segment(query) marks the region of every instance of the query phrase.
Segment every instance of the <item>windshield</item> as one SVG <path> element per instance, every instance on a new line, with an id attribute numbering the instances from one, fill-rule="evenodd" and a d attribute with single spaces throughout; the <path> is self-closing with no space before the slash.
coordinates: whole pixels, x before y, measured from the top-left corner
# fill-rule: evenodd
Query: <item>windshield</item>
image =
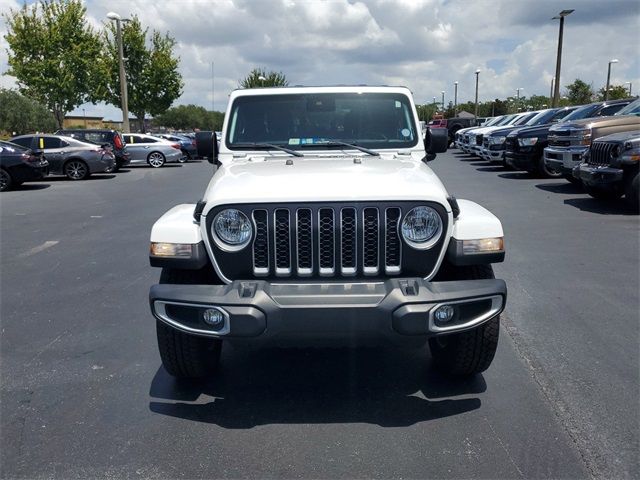
<path id="1" fill-rule="evenodd" d="M 535 112 L 531 112 L 531 113 L 524 115 L 517 119 L 511 124 L 514 125 L 526 125 L 528 121 L 529 120 L 537 114 Z"/>
<path id="2" fill-rule="evenodd" d="M 493 125 L 491 126 L 499 126 L 506 125 L 510 124 L 512 120 L 517 116 L 514 115 L 507 115 L 503 117 L 502 117 L 500 121 L 497 122 Z"/>
<path id="3" fill-rule="evenodd" d="M 547 109 L 549 110 L 544 110 L 540 112 L 528 120 L 525 125 L 530 126 L 534 126 L 543 124 L 548 123 L 553 116 L 557 113 L 555 109 Z"/>
<path id="4" fill-rule="evenodd" d="M 253 149 L 256 144 L 267 143 L 294 149 L 299 149 L 312 145 L 322 148 L 340 147 L 337 143 L 327 143 L 333 139 L 369 148 L 405 148 L 415 146 L 421 136 L 415 126 L 410 100 L 406 95 L 394 93 L 322 93 L 239 96 L 232 106 L 226 140 L 229 149 Z"/>
<path id="5" fill-rule="evenodd" d="M 629 104 L 614 114 L 615 115 L 625 115 L 640 114 L 640 99 L 638 99 L 633 102 Z"/>
<path id="6" fill-rule="evenodd" d="M 484 124 L 481 126 L 485 127 L 492 126 L 497 124 L 505 117 L 501 116 L 497 116 L 499 117 L 495 117 L 489 120 Z"/>
<path id="7" fill-rule="evenodd" d="M 589 118 L 594 111 L 601 105 L 596 103 L 596 105 L 590 104 L 591 105 L 586 105 L 577 109 L 570 114 L 563 118 L 563 121 L 580 120 L 578 119 Z"/>
<path id="8" fill-rule="evenodd" d="M 555 113 L 553 117 L 550 120 L 550 122 L 558 122 L 563 121 L 572 113 L 578 108 L 576 107 L 570 107 L 572 108 L 561 109 Z"/>

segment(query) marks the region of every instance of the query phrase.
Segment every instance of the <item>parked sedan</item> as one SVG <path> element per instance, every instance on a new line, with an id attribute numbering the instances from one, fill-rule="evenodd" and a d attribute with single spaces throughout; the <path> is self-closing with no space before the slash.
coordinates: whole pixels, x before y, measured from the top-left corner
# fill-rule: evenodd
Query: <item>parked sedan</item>
<path id="1" fill-rule="evenodd" d="M 186 161 L 179 144 L 160 138 L 144 134 L 134 134 L 128 133 L 123 135 L 127 144 L 127 149 L 130 155 L 131 163 L 146 163 L 155 168 L 160 168 L 167 162 L 182 162 Z"/>
<path id="2" fill-rule="evenodd" d="M 173 143 L 178 143 L 184 156 L 185 156 L 187 160 L 194 159 L 197 157 L 197 151 L 195 139 L 192 139 L 180 134 L 163 134 L 154 135 L 157 137 L 162 138 L 169 141 Z"/>
<path id="3" fill-rule="evenodd" d="M 84 142 L 100 145 L 110 145 L 115 156 L 116 160 L 116 164 L 112 171 L 116 172 L 122 167 L 128 165 L 130 160 L 126 145 L 121 135 L 118 131 L 111 129 L 66 129 L 54 132 L 55 135 L 59 135 L 71 137 Z"/>
<path id="4" fill-rule="evenodd" d="M 36 155 L 32 151 L 17 144 L 4 141 L 0 141 L 0 191 L 5 191 L 20 185 L 24 182 L 38 180 L 46 176 L 48 172 L 48 162 L 40 155 Z"/>
<path id="5" fill-rule="evenodd" d="M 111 171 L 116 164 L 114 155 L 110 148 L 80 141 L 70 137 L 42 134 L 33 134 L 14 137 L 10 141 L 36 152 L 42 152 L 49 165 L 49 173 L 65 175 L 72 180 L 82 180 L 88 178 L 91 174 Z"/>

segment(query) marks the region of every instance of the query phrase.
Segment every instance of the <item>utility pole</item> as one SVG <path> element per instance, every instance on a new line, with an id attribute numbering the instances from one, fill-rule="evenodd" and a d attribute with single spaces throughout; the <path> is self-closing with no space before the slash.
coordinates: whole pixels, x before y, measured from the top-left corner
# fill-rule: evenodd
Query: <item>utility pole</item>
<path id="1" fill-rule="evenodd" d="M 454 117 L 457 117 L 457 103 L 458 85 L 458 81 L 454 82 L 454 105 Z"/>
<path id="2" fill-rule="evenodd" d="M 122 30 L 121 21 L 128 21 L 127 19 L 123 20 L 120 15 L 114 12 L 109 12 L 106 17 L 116 22 L 116 33 L 119 56 L 119 72 L 121 92 L 121 105 L 123 117 L 122 128 L 124 133 L 130 133 L 128 105 L 128 93 L 124 61 Z M 144 124 L 144 118 L 139 120 L 143 126 Z"/>
<path id="3" fill-rule="evenodd" d="M 552 77 L 551 81 L 551 85 L 549 99 L 549 105 L 553 105 L 554 87 L 554 83 L 555 77 Z"/>
<path id="4" fill-rule="evenodd" d="M 478 91 L 479 75 L 480 71 L 478 68 L 475 72 L 476 77 L 475 94 L 475 118 L 477 121 L 478 115 Z"/>
<path id="5" fill-rule="evenodd" d="M 611 59 L 608 63 L 608 69 L 606 85 L 605 92 L 605 96 L 604 100 L 606 101 L 608 100 L 610 84 L 611 64 L 614 63 L 618 63 L 618 59 Z"/>
<path id="6" fill-rule="evenodd" d="M 559 32 L 556 65 L 555 80 L 554 93 L 552 105 L 553 108 L 557 107 L 559 102 L 560 92 L 559 93 L 560 80 L 562 49 L 563 36 L 564 22 L 564 18 L 570 14 L 575 10 L 573 9 L 563 10 L 556 16 L 551 19 L 559 19 Z"/>

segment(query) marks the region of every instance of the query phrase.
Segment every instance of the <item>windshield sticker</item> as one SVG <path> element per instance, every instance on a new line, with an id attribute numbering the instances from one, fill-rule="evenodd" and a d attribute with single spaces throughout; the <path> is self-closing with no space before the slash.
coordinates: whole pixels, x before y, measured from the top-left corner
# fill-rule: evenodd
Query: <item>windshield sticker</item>
<path id="1" fill-rule="evenodd" d="M 289 145 L 299 145 L 300 143 L 300 139 L 298 138 L 290 138 L 288 142 Z"/>
<path id="2" fill-rule="evenodd" d="M 405 138 L 410 136 L 410 130 L 406 128 L 405 128 L 401 130 L 401 133 L 404 138 L 405 136 Z"/>
<path id="3" fill-rule="evenodd" d="M 300 145 L 315 144 L 322 143 L 328 141 L 324 138 L 316 137 L 312 137 L 308 138 L 290 138 L 288 142 L 289 145 Z"/>

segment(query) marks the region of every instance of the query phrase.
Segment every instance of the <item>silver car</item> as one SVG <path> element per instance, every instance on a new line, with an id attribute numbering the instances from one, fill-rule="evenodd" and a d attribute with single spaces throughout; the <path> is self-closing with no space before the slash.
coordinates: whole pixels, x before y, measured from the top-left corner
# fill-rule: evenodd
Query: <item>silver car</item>
<path id="1" fill-rule="evenodd" d="M 112 151 L 99 145 L 88 143 L 69 137 L 56 135 L 38 134 L 31 134 L 14 137 L 10 141 L 36 152 L 42 152 L 49 165 L 49 173 L 65 175 L 72 180 L 83 180 L 95 173 L 111 172 L 115 165 L 115 157 Z"/>
<path id="2" fill-rule="evenodd" d="M 122 135 L 126 143 L 132 164 L 145 162 L 152 167 L 157 168 L 161 167 L 167 162 L 177 162 L 184 163 L 186 159 L 178 143 L 169 141 L 164 139 L 144 134 L 137 134 L 127 133 Z"/>

